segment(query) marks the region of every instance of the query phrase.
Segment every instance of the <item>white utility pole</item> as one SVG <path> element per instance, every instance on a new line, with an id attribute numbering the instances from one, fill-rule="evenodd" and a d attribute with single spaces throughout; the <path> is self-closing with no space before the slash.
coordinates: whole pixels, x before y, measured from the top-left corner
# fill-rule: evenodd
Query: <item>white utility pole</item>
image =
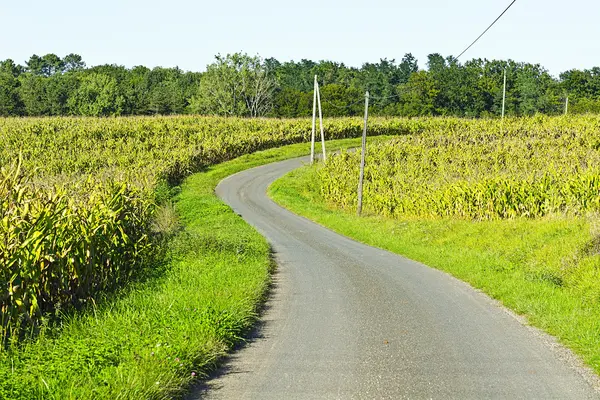
<path id="1" fill-rule="evenodd" d="M 505 113 L 506 92 L 507 73 L 505 67 L 504 72 L 504 83 L 503 92 L 502 111 L 502 119 L 504 119 Z"/>
<path id="2" fill-rule="evenodd" d="M 565 107 L 565 112 L 564 112 L 566 116 L 568 113 L 569 99 L 568 95 L 566 98 Z"/>
<path id="3" fill-rule="evenodd" d="M 322 143 L 323 160 L 325 163 L 326 159 L 326 154 L 325 141 L 324 130 L 322 112 L 320 93 L 319 85 L 317 81 L 316 85 L 317 101 L 318 101 L 319 115 L 320 127 Z"/>
<path id="4" fill-rule="evenodd" d="M 368 90 L 365 95 L 365 105 L 364 124 L 362 140 L 362 147 L 361 158 L 359 179 L 358 194 L 358 202 L 357 213 L 359 217 L 362 214 L 363 196 L 363 187 L 364 173 L 366 150 L 366 144 L 367 126 L 368 116 L 369 94 Z"/>
<path id="5" fill-rule="evenodd" d="M 313 100 L 313 114 L 312 125 L 311 146 L 311 150 L 310 163 L 313 164 L 314 162 L 315 139 L 316 127 L 316 117 L 317 95 L 317 75 L 315 75 L 314 78 L 314 82 L 313 93 L 314 91 Z"/>

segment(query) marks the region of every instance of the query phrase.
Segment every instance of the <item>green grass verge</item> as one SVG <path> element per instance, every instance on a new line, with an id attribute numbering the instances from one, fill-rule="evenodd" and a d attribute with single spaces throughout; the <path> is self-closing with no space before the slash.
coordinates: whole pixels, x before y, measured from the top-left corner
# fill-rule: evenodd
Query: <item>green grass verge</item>
<path id="1" fill-rule="evenodd" d="M 279 204 L 328 228 L 361 242 L 397 253 L 435 268 L 445 271 L 483 291 L 509 308 L 528 318 L 529 323 L 550 333 L 582 357 L 587 364 L 600 374 L 600 259 L 596 227 L 597 217 L 579 218 L 551 217 L 535 220 L 522 219 L 479 222 L 454 219 L 411 219 L 401 220 L 372 216 L 357 217 L 354 210 L 340 210 L 328 205 L 320 195 L 317 167 L 305 167 L 294 171 L 272 184 L 268 194 Z"/>
<path id="2" fill-rule="evenodd" d="M 10 351 L 0 351 L 0 399 L 165 399 L 180 396 L 192 382 L 215 367 L 218 361 L 251 328 L 268 287 L 272 265 L 267 241 L 214 195 L 214 188 L 221 179 L 236 172 L 256 166 L 305 154 L 310 150 L 308 144 L 298 144 L 244 156 L 207 169 L 186 179 L 174 201 L 174 209 L 184 227 L 170 245 L 168 263 L 162 272 L 153 278 L 128 288 L 114 298 L 106 300 L 89 310 L 64 319 L 60 326 L 45 329 L 35 341 L 26 342 Z M 328 149 L 357 146 L 359 138 L 328 142 Z M 168 214 L 161 223 L 170 223 Z"/>

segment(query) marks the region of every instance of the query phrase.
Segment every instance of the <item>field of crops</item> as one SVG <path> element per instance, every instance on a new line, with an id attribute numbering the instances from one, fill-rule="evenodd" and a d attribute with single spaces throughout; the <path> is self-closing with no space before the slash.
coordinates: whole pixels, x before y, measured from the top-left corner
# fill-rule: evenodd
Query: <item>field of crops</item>
<path id="1" fill-rule="evenodd" d="M 309 140 L 311 120 L 283 120 L 189 117 L 105 118 L 0 119 L 0 342 L 17 338 L 24 332 L 35 331 L 40 322 L 66 310 L 85 305 L 99 293 L 116 289 L 139 277 L 157 256 L 157 244 L 163 233 L 154 223 L 157 205 L 168 199 L 173 187 L 186 176 L 214 164 L 256 151 Z M 373 119 L 372 133 L 406 134 L 419 132 L 431 126 L 431 121 Z M 357 137 L 362 131 L 361 119 L 339 119 L 326 122 L 325 130 L 328 138 Z M 436 124 L 445 125 L 447 121 L 439 120 Z"/>
<path id="2" fill-rule="evenodd" d="M 503 219 L 521 217 L 535 218 L 553 214 L 580 215 L 600 211 L 600 118 L 596 116 L 510 119 L 503 123 L 497 120 L 479 120 L 447 125 L 421 131 L 419 135 L 404 136 L 368 149 L 366 158 L 364 207 L 368 212 L 395 217 L 457 217 L 469 219 Z M 344 153 L 331 158 L 319 174 L 322 194 L 331 204 L 351 209 L 356 207 L 360 153 Z"/>
<path id="3" fill-rule="evenodd" d="M 3 342 L 37 326 L 40 322 L 68 309 L 85 305 L 99 293 L 114 290 L 139 277 L 157 256 L 156 251 L 164 231 L 155 223 L 157 205 L 168 199 L 175 185 L 191 173 L 250 152 L 304 141 L 308 141 L 312 122 L 307 119 L 288 120 L 191 117 L 143 117 L 103 119 L 83 118 L 0 119 L 0 336 Z M 390 134 L 400 138 L 368 150 L 364 204 L 369 211 L 386 215 L 453 216 L 481 219 L 542 216 L 551 213 L 579 214 L 600 209 L 599 178 L 600 118 L 590 117 L 513 119 L 508 121 L 445 119 L 394 119 L 376 118 L 369 121 L 369 135 Z M 328 201 L 343 207 L 355 207 L 358 154 L 346 153 L 332 159 L 321 172 L 322 191 Z M 325 132 L 329 140 L 361 135 L 363 120 L 356 118 L 326 120 Z"/>
<path id="4" fill-rule="evenodd" d="M 63 313 L 95 302 L 106 294 L 144 278 L 160 260 L 166 230 L 160 220 L 179 183 L 191 173 L 209 169 L 204 179 L 219 168 L 210 166 L 251 152 L 309 140 L 311 120 L 232 119 L 195 117 L 0 119 L 0 337 L 5 347 L 0 346 L 0 392 L 46 394 L 67 392 L 80 384 L 81 398 L 112 398 L 126 388 L 139 395 L 141 387 L 171 394 L 190 381 L 189 373 L 210 364 L 227 347 L 211 334 L 195 336 L 202 329 L 217 329 L 205 317 L 216 303 L 201 289 L 191 297 L 187 285 L 216 285 L 209 277 L 224 276 L 218 285 L 232 285 L 225 266 L 235 263 L 224 256 L 233 257 L 239 268 L 228 272 L 238 277 L 242 271 L 255 273 L 252 296 L 239 289 L 240 304 L 254 300 L 242 314 L 234 301 L 218 309 L 226 313 L 240 313 L 247 324 L 267 282 L 262 273 L 268 260 L 266 242 L 253 270 L 237 252 L 240 244 L 219 231 L 214 238 L 201 229 L 200 237 L 182 235 L 183 249 L 211 248 L 217 251 L 193 252 L 189 259 L 178 261 L 157 287 L 136 287 L 124 305 L 92 307 L 89 313 L 73 313 L 83 318 L 55 318 Z M 493 121 L 454 119 L 370 119 L 368 135 L 397 135 L 394 141 L 368 149 L 365 202 L 368 211 L 393 216 L 455 216 L 470 227 L 469 219 L 502 219 L 522 216 L 533 217 L 554 213 L 577 215 L 598 210 L 598 150 L 600 146 L 600 118 L 592 117 L 538 118 Z M 351 209 L 355 207 L 359 155 L 345 152 L 319 170 L 321 191 L 330 203 Z M 230 236 L 251 235 L 212 196 L 199 197 L 188 191 L 184 209 L 212 230 L 214 225 L 226 230 L 238 223 Z M 325 129 L 328 139 L 358 137 L 362 132 L 362 119 L 327 119 Z M 184 312 L 192 303 L 208 307 L 206 315 L 189 319 Z M 199 254 L 207 254 L 214 271 L 204 277 Z M 161 359 L 155 356 L 157 343 L 172 342 Z M 155 383 L 169 372 L 170 386 L 155 389 Z M 65 377 L 79 374 L 85 366 L 87 380 L 77 376 L 77 384 Z M 576 283 L 597 281 L 592 268 L 588 279 L 572 278 Z M 168 357 L 182 359 L 188 364 L 166 365 Z M 584 298 L 597 299 L 595 286 L 591 285 Z M 36 340 L 18 340 L 38 331 L 42 331 Z M 44 324 L 55 321 L 56 329 L 44 330 Z M 197 340 L 188 347 L 174 343 L 188 343 L 192 334 Z M 139 325 L 145 326 L 134 336 L 129 335 Z M 245 156 L 235 165 L 248 163 Z M 555 278 L 544 269 L 543 277 Z M 183 329 L 173 329 L 173 321 Z M 97 395 L 101 387 L 107 394 Z M 22 393 L 21 398 L 36 397 Z"/>

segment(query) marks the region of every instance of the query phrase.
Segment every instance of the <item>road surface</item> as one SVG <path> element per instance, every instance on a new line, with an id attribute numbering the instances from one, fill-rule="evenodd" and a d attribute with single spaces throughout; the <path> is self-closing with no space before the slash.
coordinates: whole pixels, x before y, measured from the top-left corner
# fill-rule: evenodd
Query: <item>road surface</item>
<path id="1" fill-rule="evenodd" d="M 273 289 L 258 332 L 248 345 L 232 354 L 224 368 L 188 398 L 229 399 L 591 399 L 600 398 L 594 388 L 595 376 L 580 366 L 578 360 L 547 336 L 527 326 L 486 296 L 446 274 L 388 252 L 361 244 L 337 234 L 281 208 L 267 197 L 266 190 L 271 182 L 308 161 L 303 157 L 243 171 L 224 180 L 217 187 L 216 193 L 249 223 L 257 228 L 272 245 L 278 266 Z"/>

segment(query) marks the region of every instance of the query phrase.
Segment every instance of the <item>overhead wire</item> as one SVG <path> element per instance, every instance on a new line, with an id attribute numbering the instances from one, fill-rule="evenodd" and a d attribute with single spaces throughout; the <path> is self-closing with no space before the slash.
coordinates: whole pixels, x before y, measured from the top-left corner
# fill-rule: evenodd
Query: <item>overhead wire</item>
<path id="1" fill-rule="evenodd" d="M 457 60 L 463 55 L 474 45 L 495 25 L 506 13 L 516 2 L 516 0 L 513 0 L 508 6 L 479 36 L 456 57 L 453 59 Z M 324 100 L 323 103 L 338 109 L 345 109 L 350 108 L 354 106 L 363 102 L 363 99 L 354 102 L 343 106 L 340 106 Z M 398 94 L 395 95 L 379 97 L 377 96 L 369 96 L 370 100 L 380 101 L 389 99 L 394 98 L 398 98 L 401 96 Z"/>
<path id="2" fill-rule="evenodd" d="M 507 8 L 489 25 L 484 32 L 480 35 L 464 50 L 454 59 L 457 60 L 464 54 L 488 32 L 504 15 L 514 4 L 517 0 L 513 0 Z"/>
<path id="3" fill-rule="evenodd" d="M 345 109 L 350 108 L 358 104 L 360 104 L 364 102 L 364 97 L 363 99 L 350 103 L 346 105 L 342 106 L 337 105 L 325 100 L 322 100 L 322 103 L 333 107 L 339 109 Z M 375 96 L 370 95 L 368 99 L 378 101 L 394 98 L 398 98 L 401 96 L 398 94 L 394 95 L 381 97 Z"/>

